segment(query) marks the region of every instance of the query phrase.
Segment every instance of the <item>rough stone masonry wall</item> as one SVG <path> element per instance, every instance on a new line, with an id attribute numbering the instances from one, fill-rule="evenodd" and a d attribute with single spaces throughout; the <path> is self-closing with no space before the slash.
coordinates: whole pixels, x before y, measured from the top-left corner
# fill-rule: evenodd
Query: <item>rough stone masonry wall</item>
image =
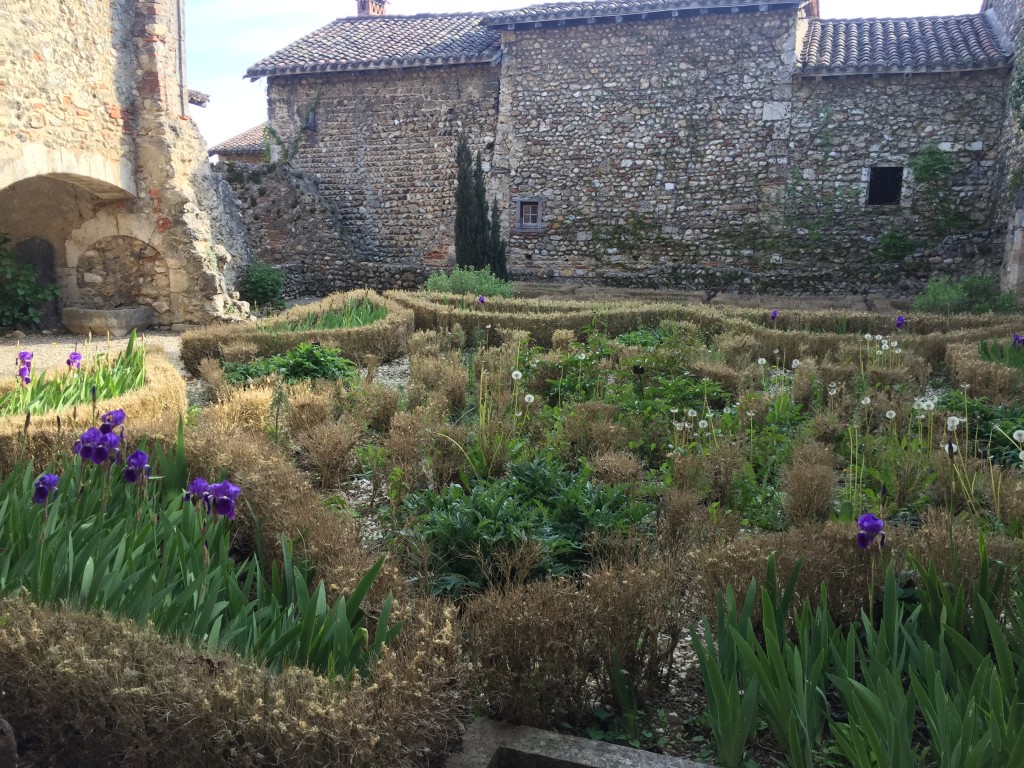
<path id="1" fill-rule="evenodd" d="M 957 182 L 965 203 L 980 227 L 992 227 L 994 169 L 1006 75 L 985 74 L 926 78 L 860 78 L 814 85 L 791 79 L 795 48 L 795 19 L 788 11 L 705 16 L 502 32 L 504 47 L 500 117 L 493 177 L 514 211 L 513 198 L 537 196 L 545 199 L 545 234 L 510 232 L 511 267 L 518 276 L 604 282 L 622 285 L 802 293 L 914 290 L 934 271 L 974 272 L 992 266 L 987 238 L 955 243 L 956 255 L 927 256 L 902 280 L 907 264 L 877 264 L 869 239 L 892 221 L 892 212 L 861 209 L 862 172 L 874 158 L 902 159 L 929 138 L 948 143 L 970 167 Z M 788 205 L 786 191 L 793 171 L 847 184 L 853 198 L 827 227 L 844 235 L 824 248 L 814 241 L 801 253 L 779 226 Z M 833 146 L 823 152 L 819 116 L 827 104 L 834 108 Z M 912 231 L 918 226 L 912 215 L 903 211 Z"/>
<path id="2" fill-rule="evenodd" d="M 1017 112 L 1008 106 L 1006 110 L 1000 164 L 1004 181 L 1001 189 L 1002 211 L 1007 222 L 1002 271 L 1003 287 L 1017 291 L 1019 296 L 1024 297 L 1024 103 Z M 1006 43 L 1015 49 L 1016 55 L 1013 79 L 1024 92 L 1024 8 L 1024 4 L 1019 0 L 989 0 L 987 13 L 997 18 L 1006 36 Z"/>
<path id="3" fill-rule="evenodd" d="M 42 238 L 52 245 L 62 305 L 109 306 L 115 298 L 129 294 L 153 308 L 159 326 L 202 321 L 241 310 L 228 296 L 222 274 L 231 261 L 231 253 L 244 254 L 244 240 L 220 235 L 233 230 L 214 223 L 225 215 L 218 205 L 203 143 L 187 114 L 181 81 L 179 0 L 81 0 L 65 3 L 13 0 L 0 9 L 0 228 L 18 239 Z M 137 287 L 149 279 L 163 291 Z M 127 255 L 146 253 L 142 262 L 132 261 Z"/>
<path id="4" fill-rule="evenodd" d="M 439 267 L 454 260 L 454 224 L 455 150 L 459 134 L 465 132 L 474 151 L 481 149 L 487 162 L 497 120 L 498 67 L 484 64 L 295 77 L 270 77 L 268 87 L 269 118 L 280 140 L 271 139 L 272 153 L 278 158 L 296 148 L 291 165 L 316 180 L 321 193 L 336 206 L 341 227 L 352 236 L 356 262 Z M 315 130 L 301 130 L 315 120 Z"/>
<path id="5" fill-rule="evenodd" d="M 1007 78 L 1005 70 L 937 74 L 806 78 L 794 80 L 790 140 L 791 144 L 789 192 L 774 190 L 777 211 L 786 213 L 798 203 L 817 203 L 791 223 L 784 248 L 759 245 L 754 237 L 755 259 L 767 257 L 783 277 L 827 284 L 836 292 L 855 293 L 870 290 L 908 294 L 916 292 L 932 275 L 998 274 L 1002 258 L 998 216 L 999 162 Z M 943 244 L 936 209 L 906 170 L 901 205 L 866 205 L 868 172 L 872 166 L 906 166 L 928 144 L 950 153 L 957 169 L 947 186 L 953 211 L 967 220 L 953 231 L 973 237 L 955 237 Z M 878 239 L 886 233 L 901 233 L 918 245 L 910 256 L 885 256 Z M 827 224 L 829 232 L 816 238 L 816 225 Z"/>
<path id="6" fill-rule="evenodd" d="M 426 279 L 426 270 L 418 264 L 356 261 L 357 241 L 341 222 L 342 217 L 336 206 L 322 195 L 312 179 L 284 163 L 258 164 L 223 162 L 217 167 L 233 191 L 254 261 L 278 267 L 285 277 L 283 298 L 324 295 L 333 292 L 365 287 L 383 290 L 394 288 L 415 288 Z"/>

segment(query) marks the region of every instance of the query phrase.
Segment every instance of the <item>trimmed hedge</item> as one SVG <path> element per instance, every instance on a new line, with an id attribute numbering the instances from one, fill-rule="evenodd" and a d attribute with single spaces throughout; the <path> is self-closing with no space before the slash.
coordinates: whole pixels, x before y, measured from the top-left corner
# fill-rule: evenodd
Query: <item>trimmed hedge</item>
<path id="1" fill-rule="evenodd" d="M 6 474 L 22 457 L 31 456 L 36 466 L 41 468 L 52 462 L 57 453 L 66 449 L 83 430 L 94 425 L 92 403 L 84 404 L 32 416 L 26 429 L 26 416 L 12 416 L 0 418 L 0 474 Z M 145 386 L 118 397 L 97 401 L 95 409 L 97 415 L 116 409 L 123 409 L 128 415 L 171 414 L 176 422 L 179 415 L 184 414 L 187 406 L 185 381 L 160 347 L 152 346 L 146 348 Z M 139 435 L 140 420 L 126 422 L 126 430 L 133 435 Z"/>
<path id="2" fill-rule="evenodd" d="M 298 667 L 275 673 L 226 653 L 208 654 L 111 615 L 40 608 L 25 599 L 0 600 L 0 681 L 5 703 L 3 710 L 19 741 L 22 761 L 31 765 L 208 767 L 343 765 L 364 768 L 425 765 L 429 754 L 440 752 L 461 735 L 465 710 L 461 683 L 462 673 L 451 616 L 433 604 L 417 605 L 404 616 L 406 623 L 395 649 L 387 649 L 376 666 L 373 684 L 346 685 Z"/>
<path id="3" fill-rule="evenodd" d="M 955 385 L 969 385 L 968 394 L 972 397 L 984 397 L 996 402 L 1020 402 L 1024 395 L 1024 371 L 994 362 L 983 360 L 980 355 L 979 341 L 948 345 L 946 353 L 946 362 Z"/>
<path id="4" fill-rule="evenodd" d="M 375 355 L 382 361 L 389 361 L 404 355 L 408 348 L 408 337 L 412 334 L 414 317 L 409 309 L 372 291 L 360 290 L 330 295 L 315 303 L 297 306 L 267 319 L 227 325 L 213 325 L 184 333 L 181 338 L 181 356 L 185 368 L 192 376 L 198 376 L 201 360 L 209 358 L 220 361 L 224 360 L 224 347 L 230 345 L 253 345 L 255 357 L 266 357 L 282 353 L 304 342 L 317 342 L 325 346 L 339 348 L 344 356 L 360 362 L 369 355 Z M 282 332 L 273 330 L 273 326 L 291 320 L 299 320 L 311 313 L 328 311 L 351 300 L 365 301 L 387 308 L 387 317 L 370 325 L 328 330 L 314 330 L 295 332 Z"/>

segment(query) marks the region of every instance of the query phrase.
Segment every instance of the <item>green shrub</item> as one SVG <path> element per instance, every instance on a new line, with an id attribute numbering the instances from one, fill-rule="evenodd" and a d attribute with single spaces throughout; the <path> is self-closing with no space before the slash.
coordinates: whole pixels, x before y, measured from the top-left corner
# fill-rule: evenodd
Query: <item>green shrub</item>
<path id="1" fill-rule="evenodd" d="M 913 253 L 919 244 L 904 230 L 897 228 L 890 228 L 880 235 L 877 242 L 875 252 L 880 259 L 886 261 L 899 261 Z"/>
<path id="2" fill-rule="evenodd" d="M 993 312 L 1003 314 L 1014 314 L 1018 309 L 1017 300 L 1012 291 L 1000 292 L 997 278 L 992 276 L 972 276 L 964 277 L 958 282 L 946 276 L 931 279 L 925 287 L 925 291 L 916 298 L 913 306 L 916 311 L 940 314 L 975 313 Z"/>
<path id="3" fill-rule="evenodd" d="M 528 542 L 540 544 L 539 558 L 528 575 L 555 575 L 579 571 L 590 562 L 585 545 L 590 534 L 625 533 L 644 523 L 653 509 L 651 505 L 628 494 L 623 487 L 607 485 L 591 479 L 588 471 L 574 472 L 542 458 L 509 467 L 508 476 L 469 483 L 467 488 L 454 484 L 439 492 L 423 490 L 406 498 L 402 510 L 414 520 L 404 534 L 415 547 L 419 542 L 429 546 L 435 593 L 458 593 L 483 589 L 489 577 L 485 570 L 499 553 L 511 553 Z"/>
<path id="4" fill-rule="evenodd" d="M 59 295 L 59 288 L 56 284 L 40 285 L 37 281 L 33 267 L 16 263 L 10 250 L 4 246 L 9 240 L 0 234 L 0 327 L 11 327 L 17 325 L 38 325 L 42 317 L 42 308 Z"/>
<path id="5" fill-rule="evenodd" d="M 241 298 L 256 307 L 279 304 L 284 285 L 284 275 L 278 268 L 271 265 L 254 262 L 248 266 L 241 280 L 240 292 Z"/>
<path id="6" fill-rule="evenodd" d="M 229 362 L 224 364 L 224 375 L 227 380 L 234 383 L 242 383 L 276 374 L 280 374 L 288 383 L 311 379 L 342 380 L 350 381 L 358 377 L 358 371 L 354 363 L 341 355 L 341 351 L 336 348 L 323 347 L 315 343 L 304 342 L 282 354 L 249 362 Z"/>
<path id="7" fill-rule="evenodd" d="M 488 269 L 475 270 L 471 268 L 457 268 L 449 274 L 438 272 L 431 275 L 420 290 L 437 293 L 471 294 L 485 297 L 498 296 L 507 298 L 513 296 L 514 288 L 513 283 L 500 280 Z"/>

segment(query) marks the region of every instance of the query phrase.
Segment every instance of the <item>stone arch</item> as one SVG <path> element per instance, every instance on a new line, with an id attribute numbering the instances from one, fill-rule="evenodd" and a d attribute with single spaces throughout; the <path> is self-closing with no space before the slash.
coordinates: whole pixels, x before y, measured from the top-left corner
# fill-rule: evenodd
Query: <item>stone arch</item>
<path id="1" fill-rule="evenodd" d="M 39 176 L 48 177 L 74 185 L 89 192 L 99 199 L 106 201 L 124 200 L 135 197 L 137 192 L 132 162 L 126 157 L 107 158 L 97 154 L 43 146 L 36 144 L 25 144 L 19 157 L 0 163 L 0 190 L 24 180 Z"/>
<path id="2" fill-rule="evenodd" d="M 115 309 L 138 306 L 150 306 L 158 319 L 169 311 L 170 280 L 166 260 L 151 244 L 129 235 L 111 235 L 95 241 L 81 253 L 75 268 L 78 307 L 94 309 Z"/>

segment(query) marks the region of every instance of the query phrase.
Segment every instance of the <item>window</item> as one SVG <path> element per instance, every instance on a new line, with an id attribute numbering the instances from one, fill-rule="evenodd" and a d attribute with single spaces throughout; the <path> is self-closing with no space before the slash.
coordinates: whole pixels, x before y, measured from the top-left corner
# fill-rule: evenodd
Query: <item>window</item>
<path id="1" fill-rule="evenodd" d="M 528 198 L 514 198 L 516 218 L 513 230 L 529 232 L 543 232 L 545 228 L 543 218 L 545 198 L 530 197 Z"/>
<path id="2" fill-rule="evenodd" d="M 871 167 L 869 176 L 867 201 L 867 205 L 899 205 L 901 200 L 904 171 L 903 167 Z"/>

